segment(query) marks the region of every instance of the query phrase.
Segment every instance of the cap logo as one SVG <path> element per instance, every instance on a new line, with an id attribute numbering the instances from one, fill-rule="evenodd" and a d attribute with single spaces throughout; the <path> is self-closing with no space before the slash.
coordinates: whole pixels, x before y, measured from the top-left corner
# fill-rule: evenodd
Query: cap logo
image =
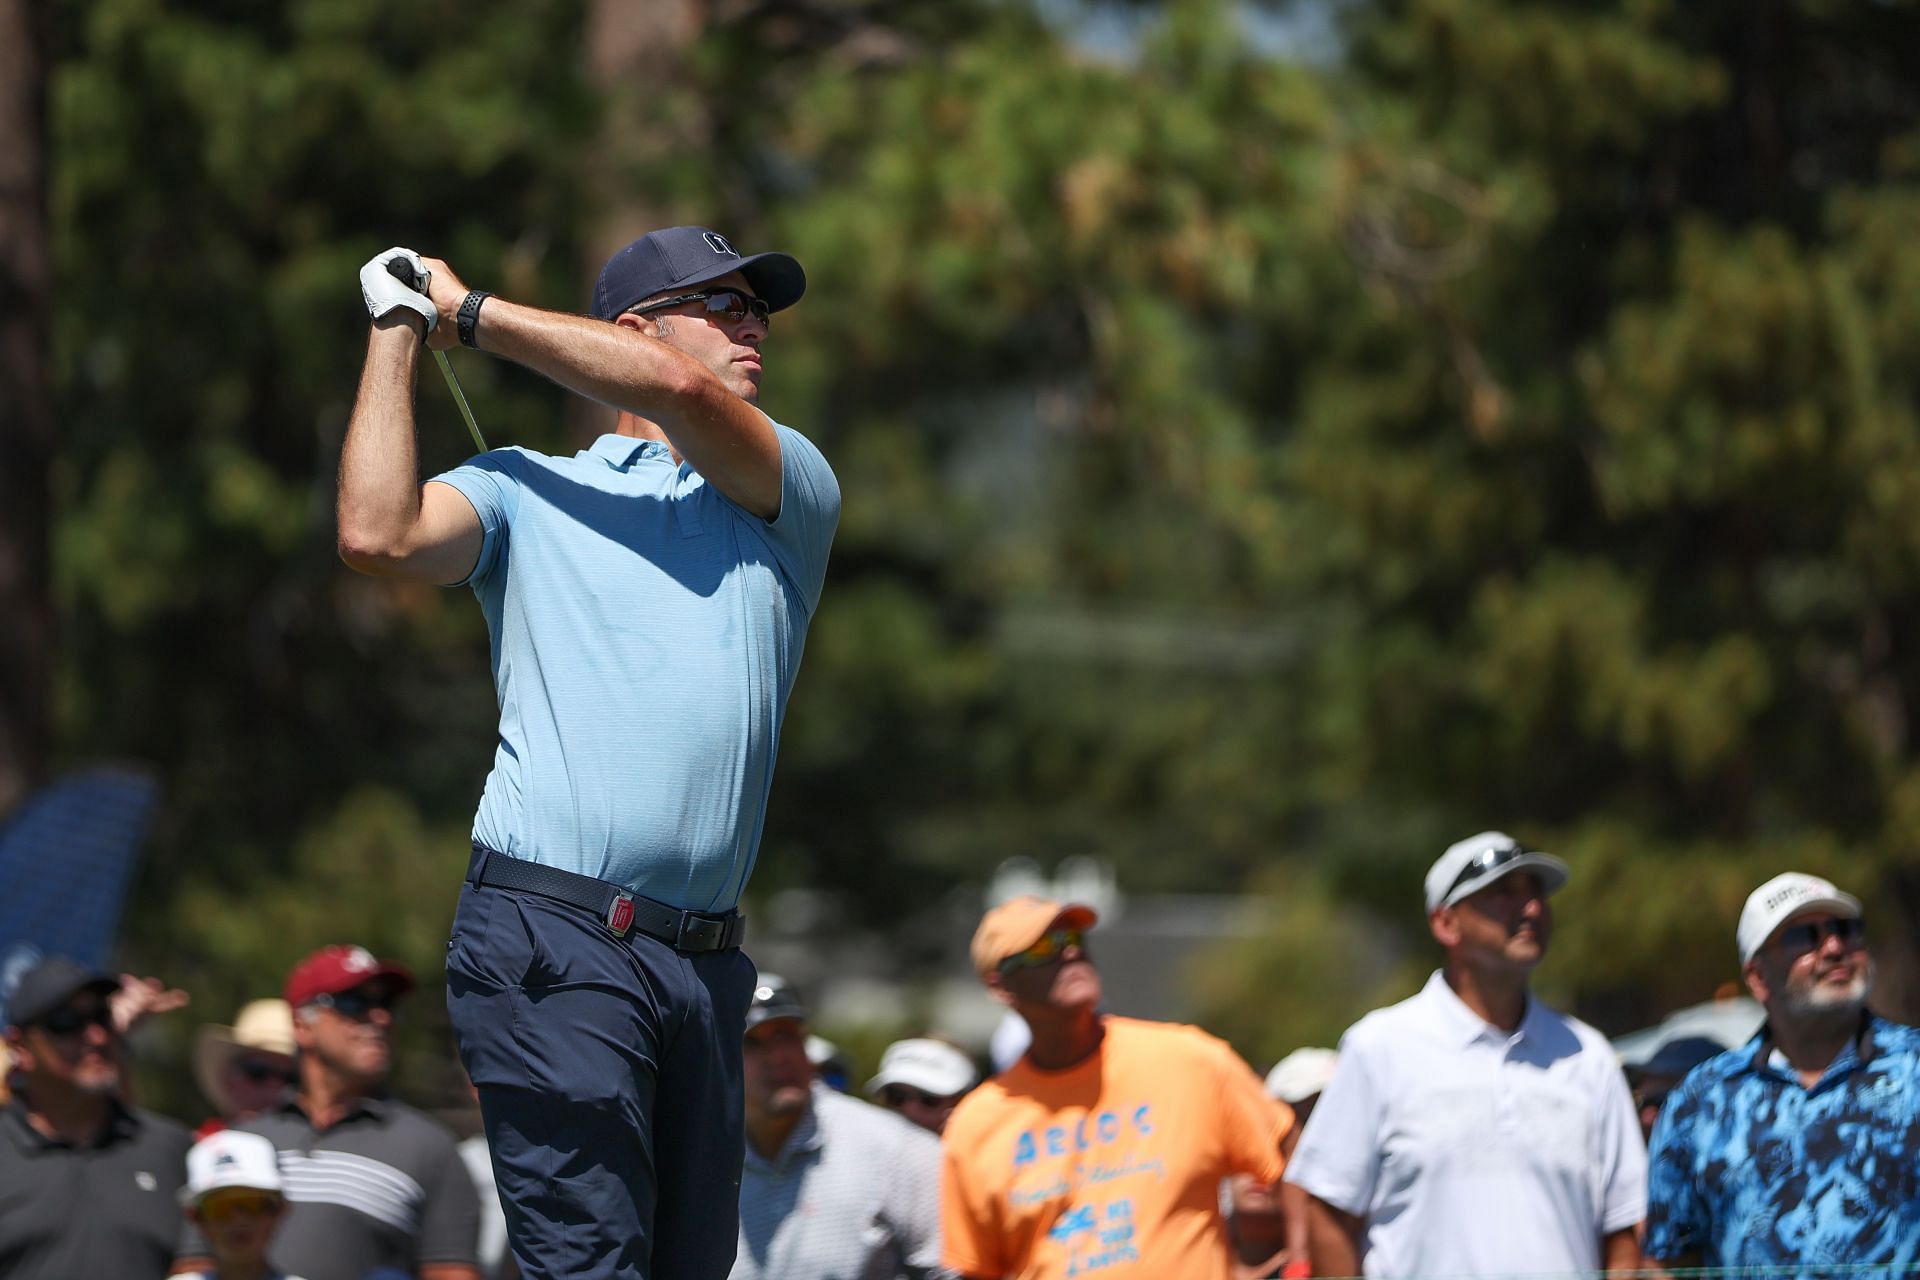
<path id="1" fill-rule="evenodd" d="M 1798 897 L 1805 896 L 1809 891 L 1802 885 L 1789 885 L 1775 891 L 1768 899 L 1766 904 L 1769 909 L 1773 909 L 1786 902 Z"/>
<path id="2" fill-rule="evenodd" d="M 222 1151 L 217 1156 L 215 1160 L 215 1168 L 237 1164 L 237 1158 L 229 1151 Z"/>
<path id="3" fill-rule="evenodd" d="M 753 994 L 753 999 L 757 1001 L 764 1001 L 772 999 L 775 994 L 774 990 L 771 986 L 765 985 L 758 986 Z"/>
<path id="4" fill-rule="evenodd" d="M 737 252 L 725 238 L 717 233 L 709 231 L 703 234 L 703 239 L 711 250 L 718 255 L 732 257 L 738 257 Z"/>
<path id="5" fill-rule="evenodd" d="M 373 957 L 366 949 L 359 947 L 353 947 L 344 958 L 342 962 L 344 968 L 354 971 L 370 970 L 376 967 L 376 962 Z"/>

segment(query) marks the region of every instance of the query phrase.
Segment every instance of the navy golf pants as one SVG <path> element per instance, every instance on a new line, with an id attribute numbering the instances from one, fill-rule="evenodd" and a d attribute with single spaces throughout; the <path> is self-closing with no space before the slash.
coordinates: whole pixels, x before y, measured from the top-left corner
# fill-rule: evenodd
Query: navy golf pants
<path id="1" fill-rule="evenodd" d="M 754 965 L 737 949 L 688 955 L 641 934 L 618 940 L 589 912 L 539 895 L 464 884 L 447 955 L 448 1005 L 462 1060 L 477 1090 L 514 1256 L 527 1280 L 725 1280 L 735 1256 L 743 1150 L 741 1059 L 745 1014 L 755 979 Z"/>

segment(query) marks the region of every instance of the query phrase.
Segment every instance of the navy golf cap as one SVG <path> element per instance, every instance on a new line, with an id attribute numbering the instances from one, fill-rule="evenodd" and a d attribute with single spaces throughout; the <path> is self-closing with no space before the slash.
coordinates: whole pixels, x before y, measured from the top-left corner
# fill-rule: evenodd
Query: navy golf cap
<path id="1" fill-rule="evenodd" d="M 805 1020 L 807 1011 L 796 990 L 779 975 L 764 973 L 759 975 L 746 1018 L 746 1027 L 750 1029 L 768 1021 L 785 1018 Z"/>
<path id="2" fill-rule="evenodd" d="M 795 258 L 775 251 L 742 257 L 725 237 L 705 227 L 681 226 L 651 232 L 616 252 L 602 268 L 594 289 L 593 315 L 609 321 L 648 297 L 707 282 L 739 270 L 757 296 L 776 312 L 798 301 L 806 289 L 805 273 Z"/>

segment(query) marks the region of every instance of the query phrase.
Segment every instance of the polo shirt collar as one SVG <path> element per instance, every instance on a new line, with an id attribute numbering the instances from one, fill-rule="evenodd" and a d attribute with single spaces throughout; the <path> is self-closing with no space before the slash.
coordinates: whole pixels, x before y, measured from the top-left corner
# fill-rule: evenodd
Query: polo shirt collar
<path id="1" fill-rule="evenodd" d="M 1820 1084 L 1836 1078 L 1855 1068 L 1871 1064 L 1878 1055 L 1878 1039 L 1885 1022 L 1869 1011 L 1862 1009 L 1859 1030 L 1824 1071 Z M 1776 1047 L 1769 1019 L 1741 1050 L 1743 1070 L 1757 1073 L 1779 1075 L 1768 1063 Z"/>
<path id="2" fill-rule="evenodd" d="M 749 1144 L 747 1151 L 748 1160 L 760 1166 L 776 1169 L 786 1166 L 806 1154 L 821 1149 L 824 1145 L 824 1135 L 819 1122 L 818 1092 L 823 1086 L 816 1083 L 813 1087 L 815 1098 L 777 1152 L 770 1158 L 760 1157 Z"/>
<path id="3" fill-rule="evenodd" d="M 1443 970 L 1436 970 L 1430 977 L 1423 993 L 1430 1003 L 1444 1031 L 1460 1045 L 1469 1045 L 1482 1038 L 1502 1044 L 1526 1038 L 1535 1027 L 1538 1019 L 1546 1016 L 1544 1007 L 1529 993 L 1525 1012 L 1518 1028 L 1510 1033 L 1487 1022 L 1465 1004 L 1447 982 Z"/>
<path id="4" fill-rule="evenodd" d="M 378 1123 L 387 1120 L 390 1104 L 386 1099 L 364 1095 L 355 1101 L 334 1128 L 363 1116 Z M 310 1127 L 314 1127 L 312 1119 L 300 1104 L 297 1098 L 289 1098 L 280 1105 L 279 1114 L 295 1116 Z"/>
<path id="5" fill-rule="evenodd" d="M 606 434 L 599 437 L 586 452 L 601 459 L 617 469 L 624 470 L 639 461 L 660 460 L 671 462 L 671 449 L 663 442 L 618 434 Z"/>
<path id="6" fill-rule="evenodd" d="M 50 1138 L 31 1123 L 24 1098 L 16 1097 L 0 1111 L 0 1129 L 23 1153 L 70 1145 Z M 99 1137 L 89 1149 L 100 1149 L 137 1136 L 141 1126 L 139 1117 L 116 1098 L 110 1101 L 109 1118 Z"/>

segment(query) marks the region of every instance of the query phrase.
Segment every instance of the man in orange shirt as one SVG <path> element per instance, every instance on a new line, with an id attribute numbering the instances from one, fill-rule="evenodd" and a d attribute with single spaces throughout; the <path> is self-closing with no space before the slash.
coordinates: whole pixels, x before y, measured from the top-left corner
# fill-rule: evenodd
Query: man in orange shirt
<path id="1" fill-rule="evenodd" d="M 1103 1015 L 1098 1008 L 1103 990 L 1084 938 L 1098 916 L 1088 907 L 1021 896 L 986 913 L 972 941 L 972 962 L 992 995 L 1025 1018 L 1033 1037 L 1025 1057 L 963 1098 L 949 1121 L 943 1137 L 942 1210 L 943 1266 L 970 1280 L 1062 1280 L 1096 1271 L 1113 1280 L 1230 1280 L 1234 1257 L 1218 1200 L 1221 1179 L 1240 1172 L 1273 1184 L 1284 1170 L 1280 1144 L 1292 1125 L 1292 1111 L 1266 1094 L 1259 1079 L 1228 1045 L 1196 1028 Z"/>

